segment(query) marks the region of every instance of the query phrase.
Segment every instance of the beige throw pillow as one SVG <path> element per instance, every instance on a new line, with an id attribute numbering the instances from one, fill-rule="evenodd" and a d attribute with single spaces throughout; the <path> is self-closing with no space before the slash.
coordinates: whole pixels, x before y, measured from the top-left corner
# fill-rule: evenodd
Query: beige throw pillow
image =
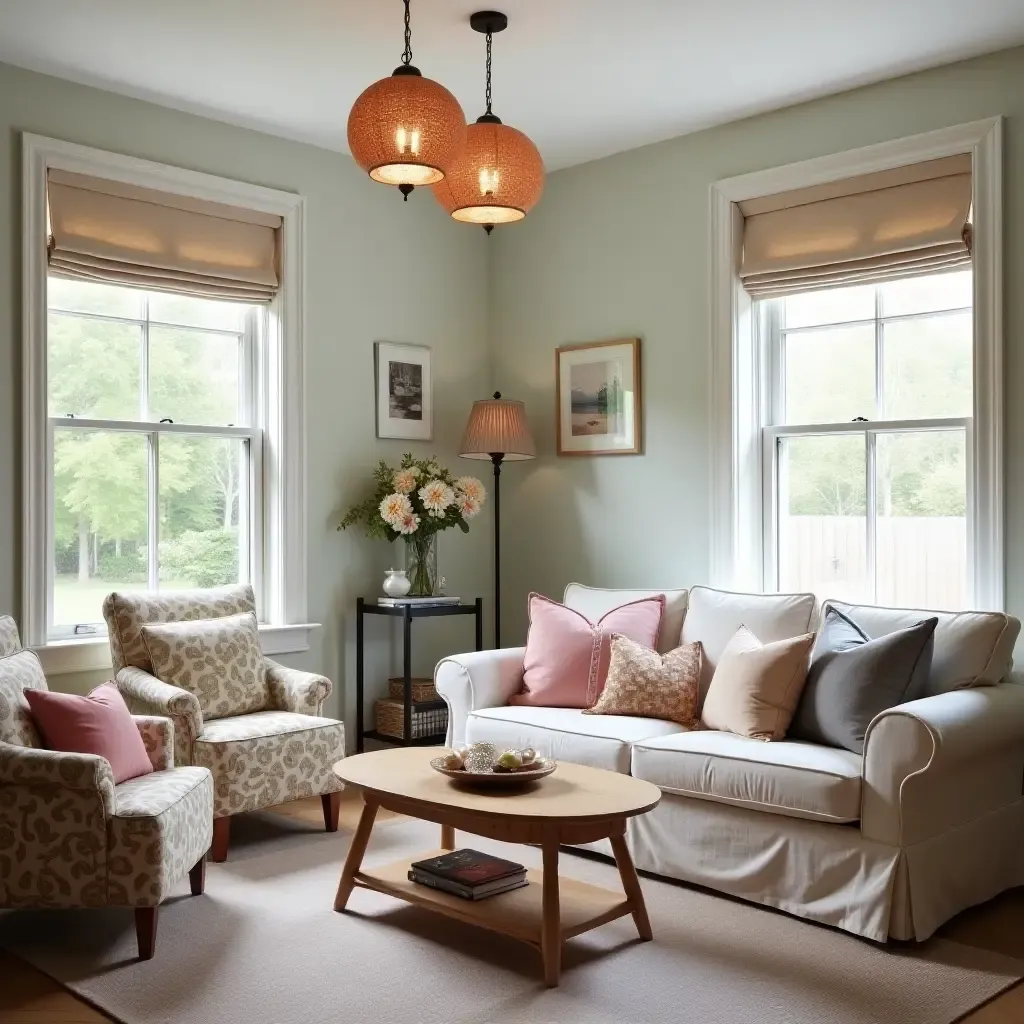
<path id="1" fill-rule="evenodd" d="M 784 737 L 797 707 L 806 679 L 814 633 L 764 644 L 745 626 L 740 626 L 727 645 L 719 660 L 704 703 L 702 721 L 707 728 L 765 740 L 780 740 Z"/>
<path id="2" fill-rule="evenodd" d="M 141 632 L 156 678 L 191 692 L 198 698 L 204 718 L 213 719 L 265 710 L 271 705 L 265 665 L 260 647 L 256 616 L 251 612 L 217 618 L 143 625 Z"/>
<path id="3" fill-rule="evenodd" d="M 702 645 L 697 642 L 681 646 L 662 655 L 617 633 L 612 637 L 609 667 L 604 690 L 593 708 L 585 710 L 584 714 L 626 715 L 670 720 L 688 727 L 696 726 L 699 688 L 702 660 Z"/>

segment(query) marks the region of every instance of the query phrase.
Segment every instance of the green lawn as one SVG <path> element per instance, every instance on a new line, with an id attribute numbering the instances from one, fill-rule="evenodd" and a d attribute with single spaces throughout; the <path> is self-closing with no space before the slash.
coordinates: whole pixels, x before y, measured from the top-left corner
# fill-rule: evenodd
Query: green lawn
<path id="1" fill-rule="evenodd" d="M 81 623 L 102 622 L 102 601 L 112 591 L 144 591 L 148 589 L 146 584 L 126 583 L 93 578 L 81 583 L 75 575 L 58 575 L 54 582 L 54 623 L 58 625 L 71 625 Z M 161 584 L 161 589 L 184 589 L 192 585 L 187 582 L 167 582 Z"/>

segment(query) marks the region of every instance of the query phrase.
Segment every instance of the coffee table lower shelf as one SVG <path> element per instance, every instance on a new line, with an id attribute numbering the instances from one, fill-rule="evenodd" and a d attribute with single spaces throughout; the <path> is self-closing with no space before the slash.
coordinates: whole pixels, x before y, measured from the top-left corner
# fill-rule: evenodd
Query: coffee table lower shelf
<path id="1" fill-rule="evenodd" d="M 449 851 L 440 849 L 425 851 L 412 857 L 356 873 L 354 879 L 356 886 L 368 888 L 423 907 L 461 921 L 483 927 L 541 948 L 544 921 L 543 871 L 530 868 L 526 873 L 529 884 L 525 887 L 477 901 L 471 901 L 409 881 L 407 875 L 411 862 L 440 856 Z M 625 895 L 559 875 L 558 880 L 558 902 L 559 934 L 562 941 L 632 913 L 632 907 Z"/>

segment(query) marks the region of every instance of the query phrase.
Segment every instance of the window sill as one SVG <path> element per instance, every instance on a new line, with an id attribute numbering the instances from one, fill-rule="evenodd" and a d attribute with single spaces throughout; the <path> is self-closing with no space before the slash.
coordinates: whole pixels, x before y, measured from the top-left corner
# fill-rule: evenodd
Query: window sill
<path id="1" fill-rule="evenodd" d="M 108 639 L 105 635 L 52 642 L 33 648 L 40 660 L 45 674 L 51 676 L 83 672 L 109 672 L 112 668 Z M 317 623 L 277 625 L 260 624 L 259 629 L 262 650 L 265 656 L 305 652 L 310 649 L 310 633 L 322 627 Z"/>

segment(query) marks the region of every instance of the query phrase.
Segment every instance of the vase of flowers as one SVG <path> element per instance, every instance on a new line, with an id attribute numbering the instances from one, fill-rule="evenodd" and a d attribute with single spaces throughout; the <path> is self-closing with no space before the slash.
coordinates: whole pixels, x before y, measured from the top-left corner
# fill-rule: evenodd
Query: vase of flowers
<path id="1" fill-rule="evenodd" d="M 372 494 L 348 510 L 337 529 L 363 524 L 367 535 L 393 541 L 400 537 L 406 542 L 406 574 L 411 584 L 409 596 L 428 597 L 435 593 L 437 578 L 436 540 L 438 532 L 455 527 L 468 534 L 470 520 L 480 513 L 487 491 L 478 479 L 469 476 L 456 478 L 433 457 L 422 461 L 406 453 L 397 469 L 382 460 L 375 471 Z"/>

